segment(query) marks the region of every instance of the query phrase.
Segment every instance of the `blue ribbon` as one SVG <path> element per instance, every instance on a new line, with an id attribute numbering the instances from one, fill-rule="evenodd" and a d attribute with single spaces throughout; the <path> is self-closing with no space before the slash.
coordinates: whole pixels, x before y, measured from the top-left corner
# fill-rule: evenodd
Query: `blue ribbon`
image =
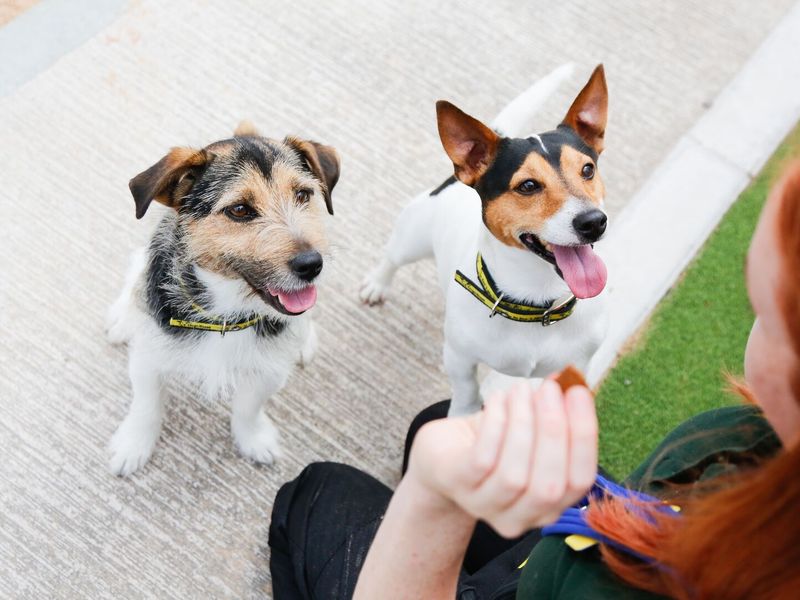
<path id="1" fill-rule="evenodd" d="M 565 510 L 556 522 L 541 529 L 542 536 L 561 535 L 580 535 L 608 545 L 650 564 L 654 562 L 652 558 L 641 554 L 624 545 L 601 534 L 588 524 L 586 517 L 589 500 L 612 496 L 623 499 L 629 499 L 644 503 L 659 505 L 659 509 L 670 515 L 677 516 L 670 506 L 663 504 L 661 500 L 647 494 L 626 488 L 599 475 L 590 491 L 575 507 L 571 507 Z M 635 503 L 630 503 L 631 512 L 640 512 L 643 518 L 650 518 L 637 507 Z"/>

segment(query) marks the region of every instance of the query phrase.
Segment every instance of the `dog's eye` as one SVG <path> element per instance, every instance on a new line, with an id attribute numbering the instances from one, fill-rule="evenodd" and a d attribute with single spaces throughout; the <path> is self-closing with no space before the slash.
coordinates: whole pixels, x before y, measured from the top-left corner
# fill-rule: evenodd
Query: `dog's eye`
<path id="1" fill-rule="evenodd" d="M 224 212 L 226 216 L 235 221 L 248 221 L 254 219 L 257 215 L 256 211 L 251 206 L 241 203 L 226 207 L 223 212 Z"/>
<path id="2" fill-rule="evenodd" d="M 313 192 L 312 190 L 304 189 L 300 189 L 295 192 L 295 199 L 297 203 L 304 203 L 308 202 Z"/>
<path id="3" fill-rule="evenodd" d="M 541 183 L 535 180 L 530 179 L 522 182 L 515 188 L 518 193 L 525 195 L 531 195 L 540 191 L 543 187 Z"/>
<path id="4" fill-rule="evenodd" d="M 582 168 L 581 174 L 583 178 L 587 180 L 591 180 L 594 176 L 595 172 L 595 166 L 591 163 L 586 163 Z"/>

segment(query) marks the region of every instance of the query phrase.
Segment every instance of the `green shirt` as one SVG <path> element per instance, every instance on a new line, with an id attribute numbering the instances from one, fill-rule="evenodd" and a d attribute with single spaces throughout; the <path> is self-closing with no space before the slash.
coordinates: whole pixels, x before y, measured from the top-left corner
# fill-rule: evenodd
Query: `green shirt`
<path id="1" fill-rule="evenodd" d="M 624 481 L 627 486 L 657 496 L 667 483 L 689 483 L 706 480 L 734 471 L 761 458 L 775 454 L 781 445 L 773 430 L 757 408 L 750 406 L 733 406 L 701 413 L 674 429 L 650 456 Z M 577 553 L 564 543 L 564 536 L 550 536 L 543 539 L 534 547 L 524 568 L 517 589 L 517 600 L 570 599 L 652 599 L 660 596 L 626 586 L 603 564 L 597 546 Z"/>

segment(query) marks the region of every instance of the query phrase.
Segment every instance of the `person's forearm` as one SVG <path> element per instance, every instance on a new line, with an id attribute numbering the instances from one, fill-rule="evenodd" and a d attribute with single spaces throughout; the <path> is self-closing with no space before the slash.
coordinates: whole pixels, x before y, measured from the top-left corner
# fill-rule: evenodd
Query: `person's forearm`
<path id="1" fill-rule="evenodd" d="M 421 486 L 411 475 L 407 475 L 400 483 L 391 501 L 362 568 L 354 595 L 354 600 L 373 600 L 378 597 L 393 600 L 403 598 L 450 599 L 454 597 L 463 557 L 476 521 L 451 502 Z"/>

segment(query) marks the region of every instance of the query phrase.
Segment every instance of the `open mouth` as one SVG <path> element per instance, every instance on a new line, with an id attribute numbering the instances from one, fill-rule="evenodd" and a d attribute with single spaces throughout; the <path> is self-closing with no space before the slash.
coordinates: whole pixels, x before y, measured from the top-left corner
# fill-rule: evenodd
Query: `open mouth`
<path id="1" fill-rule="evenodd" d="M 555 256 L 552 251 L 552 247 L 549 243 L 545 243 L 537 236 L 531 233 L 526 232 L 526 233 L 521 234 L 519 238 L 523 245 L 539 257 L 556 266 L 556 261 Z"/>
<path id="2" fill-rule="evenodd" d="M 314 306 L 316 302 L 317 294 L 317 289 L 313 284 L 301 289 L 290 291 L 283 290 L 279 288 L 265 287 L 260 287 L 245 279 L 250 286 L 264 302 L 279 312 L 286 315 L 295 316 L 302 314 Z"/>
<path id="3" fill-rule="evenodd" d="M 524 246 L 542 259 L 554 264 L 574 295 L 578 298 L 591 298 L 601 293 L 605 287 L 607 280 L 607 270 L 603 261 L 594 251 L 591 244 L 568 246 L 557 245 L 546 242 L 531 233 L 527 232 L 520 235 L 519 239 Z"/>

